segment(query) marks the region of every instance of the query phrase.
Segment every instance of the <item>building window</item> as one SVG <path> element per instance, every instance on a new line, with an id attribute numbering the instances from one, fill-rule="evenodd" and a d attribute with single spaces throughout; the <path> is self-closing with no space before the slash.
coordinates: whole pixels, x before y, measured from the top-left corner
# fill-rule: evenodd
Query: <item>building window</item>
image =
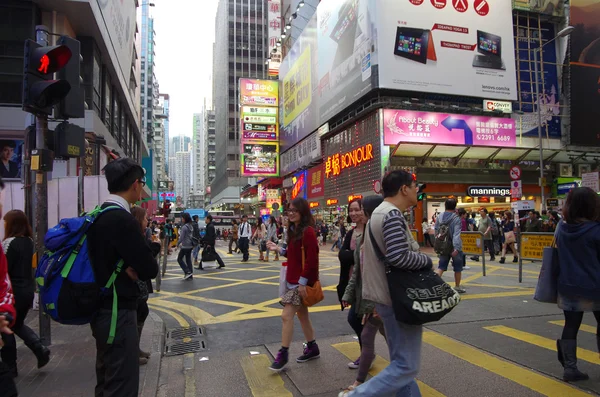
<path id="1" fill-rule="evenodd" d="M 113 85 L 112 89 L 113 91 L 113 100 L 111 112 L 112 114 L 111 125 L 111 129 L 110 129 L 112 136 L 116 138 L 120 144 L 120 132 L 118 128 L 119 112 L 120 105 L 119 107 L 118 93 Z"/>
<path id="2" fill-rule="evenodd" d="M 103 116 L 105 126 L 111 131 L 111 121 L 112 95 L 112 91 L 111 80 L 108 71 L 107 67 L 104 67 L 103 78 L 104 76 L 104 87 L 103 100 L 103 104 L 104 118 Z"/>
<path id="3" fill-rule="evenodd" d="M 5 2 L 0 5 L 0 103 L 9 104 L 21 104 L 22 100 L 23 68 L 23 44 L 26 39 L 34 39 L 34 27 L 35 23 L 34 18 L 35 13 L 32 2 Z"/>

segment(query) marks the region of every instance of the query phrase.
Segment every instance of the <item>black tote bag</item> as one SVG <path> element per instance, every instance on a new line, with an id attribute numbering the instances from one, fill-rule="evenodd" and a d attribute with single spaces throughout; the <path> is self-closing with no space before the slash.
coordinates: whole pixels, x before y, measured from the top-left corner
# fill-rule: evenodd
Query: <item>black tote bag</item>
<path id="1" fill-rule="evenodd" d="M 378 258 L 385 264 L 387 280 L 396 320 L 405 324 L 420 325 L 440 320 L 454 308 L 460 301 L 460 295 L 456 291 L 431 269 L 412 271 L 408 271 L 396 268 L 390 265 L 376 242 L 369 223 L 369 234 L 371 243 Z"/>

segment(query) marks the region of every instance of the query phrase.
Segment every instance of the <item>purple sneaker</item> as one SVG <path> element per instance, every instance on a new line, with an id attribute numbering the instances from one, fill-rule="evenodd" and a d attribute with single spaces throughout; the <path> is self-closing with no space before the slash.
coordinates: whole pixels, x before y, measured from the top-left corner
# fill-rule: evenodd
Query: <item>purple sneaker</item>
<path id="1" fill-rule="evenodd" d="M 295 360 L 299 363 L 303 363 L 320 357 L 320 353 L 318 345 L 314 342 L 311 347 L 306 344 L 303 353 L 304 354 Z"/>
<path id="2" fill-rule="evenodd" d="M 277 355 L 275 360 L 271 365 L 269 368 L 270 370 L 278 372 L 282 370 L 287 365 L 288 361 L 288 350 L 284 351 L 280 348 Z"/>

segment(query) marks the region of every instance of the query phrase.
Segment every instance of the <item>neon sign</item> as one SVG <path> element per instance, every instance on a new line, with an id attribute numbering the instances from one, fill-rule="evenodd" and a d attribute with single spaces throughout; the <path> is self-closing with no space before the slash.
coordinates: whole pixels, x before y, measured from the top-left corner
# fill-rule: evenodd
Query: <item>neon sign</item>
<path id="1" fill-rule="evenodd" d="M 349 203 L 354 200 L 357 199 L 362 199 L 363 197 L 363 195 L 349 195 L 348 197 L 348 201 Z"/>
<path id="2" fill-rule="evenodd" d="M 327 199 L 326 203 L 328 207 L 329 206 L 330 206 L 338 204 L 339 200 L 337 199 Z"/>
<path id="3" fill-rule="evenodd" d="M 332 156 L 329 156 L 326 161 L 325 168 L 326 177 L 329 178 L 333 176 L 337 176 L 341 174 L 341 171 L 347 168 L 354 168 L 367 161 L 373 160 L 373 144 L 368 144 L 343 154 L 337 153 Z"/>
<path id="4" fill-rule="evenodd" d="M 295 176 L 291 179 L 294 184 L 291 195 L 292 200 L 299 196 L 301 193 L 303 197 L 304 195 L 304 190 L 306 182 L 306 173 L 302 172 L 299 176 Z"/>
<path id="5" fill-rule="evenodd" d="M 310 201 L 309 206 L 311 209 L 316 208 L 317 208 L 321 205 L 320 204 L 319 202 L 311 202 Z"/>

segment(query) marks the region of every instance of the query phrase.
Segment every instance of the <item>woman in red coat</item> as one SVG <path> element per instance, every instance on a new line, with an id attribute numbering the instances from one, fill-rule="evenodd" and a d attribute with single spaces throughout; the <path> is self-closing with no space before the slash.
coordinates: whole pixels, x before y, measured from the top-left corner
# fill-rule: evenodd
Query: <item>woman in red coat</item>
<path id="1" fill-rule="evenodd" d="M 282 370 L 288 362 L 288 350 L 293 337 L 294 315 L 298 316 L 307 342 L 302 355 L 295 360 L 300 364 L 319 357 L 320 353 L 314 335 L 314 330 L 309 317 L 308 309 L 302 302 L 302 298 L 307 297 L 306 286 L 311 286 L 318 280 L 319 268 L 319 251 L 317 239 L 314 227 L 314 221 L 307 201 L 301 198 L 297 198 L 292 201 L 287 213 L 290 225 L 289 227 L 286 247 L 280 247 L 274 242 L 267 242 L 268 250 L 277 251 L 287 258 L 286 293 L 281 297 L 281 303 L 284 307 L 282 314 L 282 346 L 270 369 L 277 372 Z M 305 258 L 303 264 L 302 255 L 303 249 Z"/>

